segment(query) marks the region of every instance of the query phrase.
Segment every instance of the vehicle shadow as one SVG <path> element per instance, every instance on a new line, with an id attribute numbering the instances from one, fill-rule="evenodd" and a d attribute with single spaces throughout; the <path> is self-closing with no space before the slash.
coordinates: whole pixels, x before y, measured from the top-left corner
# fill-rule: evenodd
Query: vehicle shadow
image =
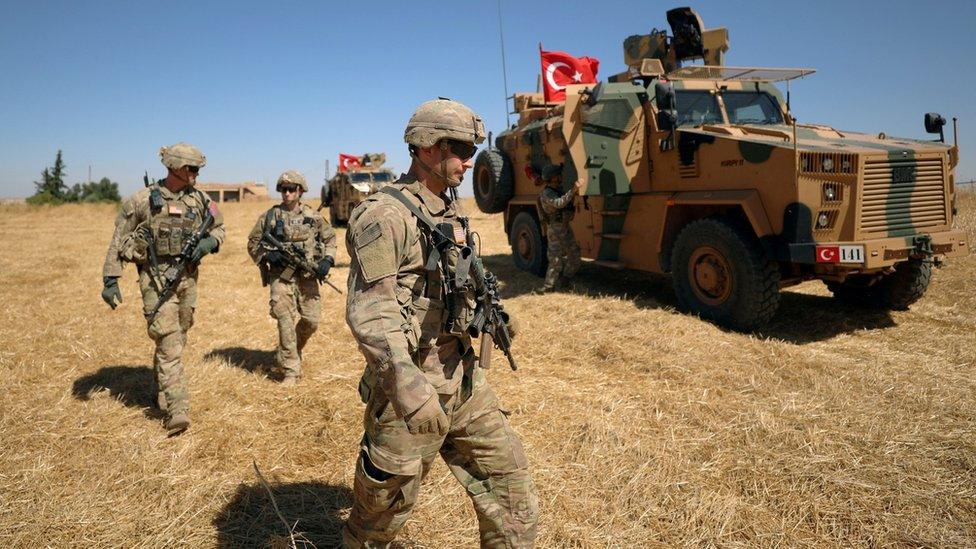
<path id="1" fill-rule="evenodd" d="M 159 414 L 156 408 L 155 375 L 151 367 L 141 366 L 120 365 L 103 367 L 94 373 L 83 376 L 74 381 L 71 394 L 77 399 L 83 401 L 91 400 L 92 394 L 103 391 L 108 391 L 110 396 L 128 407 L 144 409 L 147 416 L 153 417 Z"/>
<path id="2" fill-rule="evenodd" d="M 896 325 L 889 311 L 865 309 L 846 304 L 828 296 L 814 295 L 785 290 L 781 292 L 781 301 L 777 313 L 767 325 L 757 332 L 757 336 L 774 338 L 797 345 L 829 339 L 838 335 L 868 329 L 885 329 Z M 675 314 L 683 314 L 673 290 L 670 276 L 630 271 L 618 271 L 584 262 L 570 289 L 561 290 L 561 293 L 598 297 L 610 296 L 632 301 L 638 308 L 675 310 Z M 542 286 L 542 279 L 516 268 L 509 254 L 496 254 L 482 258 L 486 267 L 498 277 L 503 299 L 512 299 L 528 294 Z"/>
<path id="3" fill-rule="evenodd" d="M 231 366 L 244 370 L 250 373 L 263 373 L 270 376 L 271 372 L 273 371 L 276 364 L 275 352 L 266 350 L 250 349 L 238 346 L 215 349 L 208 352 L 203 359 L 210 360 L 215 359 L 224 361 Z"/>
<path id="4" fill-rule="evenodd" d="M 327 548 L 342 546 L 341 531 L 343 523 L 340 513 L 352 506 L 352 492 L 348 487 L 315 482 L 300 482 L 294 483 L 270 484 L 274 503 L 261 483 L 239 485 L 233 495 L 212 522 L 217 534 L 218 548 L 308 547 Z M 281 515 L 291 528 L 291 533 L 275 510 L 275 503 Z M 295 539 L 295 545 L 291 544 L 292 531 Z"/>

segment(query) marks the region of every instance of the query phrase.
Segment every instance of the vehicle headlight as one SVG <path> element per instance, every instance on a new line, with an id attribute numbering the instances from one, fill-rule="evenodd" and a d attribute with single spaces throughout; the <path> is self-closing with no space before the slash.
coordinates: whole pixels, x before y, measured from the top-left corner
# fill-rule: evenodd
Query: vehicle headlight
<path id="1" fill-rule="evenodd" d="M 842 172 L 849 173 L 851 170 L 851 160 L 846 158 L 842 160 L 841 166 Z"/>
<path id="2" fill-rule="evenodd" d="M 824 193 L 826 200 L 831 201 L 835 200 L 836 196 L 836 192 L 834 188 L 831 186 L 826 186 Z"/>
<path id="3" fill-rule="evenodd" d="M 818 217 L 817 224 L 818 228 L 825 228 L 827 225 L 829 220 L 827 214 L 823 211 Z"/>
<path id="4" fill-rule="evenodd" d="M 823 159 L 822 164 L 823 171 L 828 172 L 832 171 L 834 167 L 833 159 L 828 156 Z"/>

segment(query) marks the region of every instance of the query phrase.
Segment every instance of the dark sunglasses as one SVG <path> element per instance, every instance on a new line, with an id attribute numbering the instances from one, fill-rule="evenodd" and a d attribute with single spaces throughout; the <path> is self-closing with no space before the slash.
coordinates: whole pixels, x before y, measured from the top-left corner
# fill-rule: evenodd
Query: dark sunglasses
<path id="1" fill-rule="evenodd" d="M 189 172 L 194 174 L 198 174 L 200 170 L 200 167 L 187 165 L 186 168 Z"/>
<path id="2" fill-rule="evenodd" d="M 294 193 L 298 191 L 299 187 L 297 186 L 284 186 L 280 187 L 280 192 L 285 193 Z"/>
<path id="3" fill-rule="evenodd" d="M 477 150 L 477 146 L 473 144 L 454 140 L 445 140 L 450 151 L 459 158 L 466 161 L 473 157 Z"/>

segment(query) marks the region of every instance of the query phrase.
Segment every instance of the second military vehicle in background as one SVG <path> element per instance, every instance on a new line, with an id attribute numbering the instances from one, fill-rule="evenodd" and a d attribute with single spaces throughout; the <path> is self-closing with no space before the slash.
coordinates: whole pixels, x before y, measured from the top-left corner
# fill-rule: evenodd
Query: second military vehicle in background
<path id="1" fill-rule="evenodd" d="M 968 254 L 966 234 L 951 227 L 955 213 L 954 169 L 958 162 L 958 146 L 945 144 L 942 129 L 946 120 L 934 113 L 925 114 L 925 130 L 940 137 L 930 141 L 842 131 L 827 126 L 797 123 L 782 92 L 773 84 L 808 75 L 814 70 L 730 67 L 723 64 L 728 45 L 727 29 L 704 29 L 698 14 L 686 7 L 667 12 L 673 37 L 660 30 L 624 40 L 626 71 L 598 84 L 567 85 L 565 103 L 546 103 L 541 94 L 515 94 L 518 122 L 498 135 L 476 159 L 473 176 L 476 202 L 484 213 L 502 212 L 517 267 L 541 275 L 546 270 L 546 242 L 537 200 L 543 184 L 540 175 L 560 166 L 564 191 L 580 177 L 587 183 L 572 226 L 583 256 L 607 268 L 669 273 L 682 308 L 734 329 L 751 330 L 768 321 L 778 308 L 781 288 L 810 279 L 822 279 L 838 299 L 882 308 L 905 309 L 925 293 L 933 268 L 946 257 Z M 690 59 L 704 60 L 705 65 L 681 66 Z"/>
<path id="2" fill-rule="evenodd" d="M 352 209 L 370 195 L 396 180 L 395 172 L 383 166 L 387 157 L 382 153 L 368 153 L 361 156 L 340 155 L 340 163 L 336 174 L 326 182 L 321 191 L 321 208 L 328 207 L 330 223 L 334 226 L 347 225 Z"/>

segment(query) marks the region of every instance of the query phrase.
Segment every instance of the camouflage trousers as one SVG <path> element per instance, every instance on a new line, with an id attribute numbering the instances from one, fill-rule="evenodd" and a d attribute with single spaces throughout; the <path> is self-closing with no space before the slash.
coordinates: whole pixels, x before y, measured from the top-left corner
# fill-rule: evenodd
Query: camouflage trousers
<path id="1" fill-rule="evenodd" d="M 189 395 L 183 371 L 182 355 L 187 339 L 187 333 L 193 324 L 193 316 L 197 301 L 197 272 L 183 277 L 172 296 L 160 307 L 153 321 L 147 327 L 149 337 L 156 343 L 153 362 L 155 377 L 155 391 L 159 408 L 171 416 L 189 411 Z M 150 313 L 158 301 L 157 289 L 152 280 L 147 269 L 142 269 L 139 280 L 145 314 Z"/>
<path id="2" fill-rule="evenodd" d="M 571 226 L 567 223 L 550 223 L 547 228 L 548 250 L 548 267 L 545 278 L 544 286 L 548 288 L 554 288 L 561 277 L 565 279 L 571 279 L 579 270 L 581 263 L 581 256 L 579 246 L 575 239 Z"/>
<path id="3" fill-rule="evenodd" d="M 321 302 L 318 283 L 314 278 L 297 277 L 293 282 L 287 282 L 276 276 L 270 283 L 270 315 L 277 320 L 279 339 L 276 355 L 277 362 L 286 377 L 301 377 L 301 353 L 310 337 L 317 329 L 321 314 Z"/>
<path id="4" fill-rule="evenodd" d="M 478 518 L 481 546 L 491 548 L 521 548 L 534 546 L 538 513 L 538 499 L 521 443 L 501 409 L 496 395 L 488 385 L 480 368 L 473 368 L 453 394 L 440 395 L 441 403 L 451 421 L 448 435 L 409 433 L 403 420 L 397 417 L 385 394 L 378 386 L 372 390 L 364 416 L 365 430 L 355 471 L 353 507 L 343 533 L 344 546 L 349 548 L 370 547 L 388 547 L 413 510 L 423 481 L 438 453 L 465 489 L 473 504 Z"/>

